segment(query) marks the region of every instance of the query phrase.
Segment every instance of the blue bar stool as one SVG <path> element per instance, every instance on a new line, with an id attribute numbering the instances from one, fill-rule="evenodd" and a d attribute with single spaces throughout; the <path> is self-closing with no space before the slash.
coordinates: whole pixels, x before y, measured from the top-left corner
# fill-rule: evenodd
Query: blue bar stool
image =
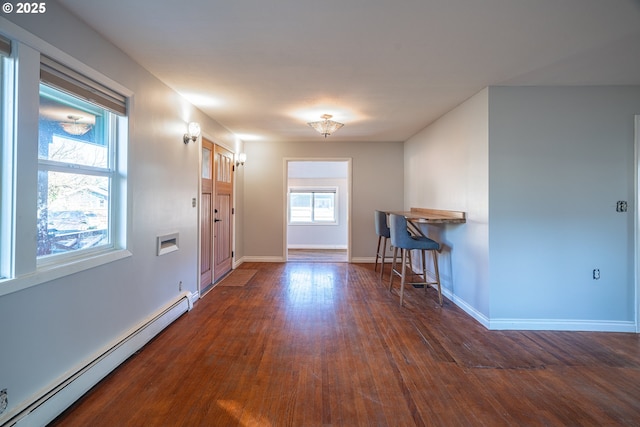
<path id="1" fill-rule="evenodd" d="M 387 257 L 386 252 L 387 245 L 387 241 L 390 237 L 390 229 L 387 224 L 387 216 L 385 212 L 376 210 L 375 213 L 375 228 L 378 239 L 375 263 L 374 267 L 374 271 L 376 271 L 379 259 L 381 259 L 381 266 L 380 277 L 383 276 L 385 261 Z M 380 250 L 381 246 L 382 242 L 382 254 Z M 389 258 L 392 256 L 389 254 Z"/>
<path id="2" fill-rule="evenodd" d="M 410 274 L 420 275 L 413 272 L 410 254 L 410 250 L 420 250 L 422 255 L 422 277 L 424 281 L 420 282 L 413 282 L 409 284 L 423 284 L 426 292 L 427 286 L 437 284 L 438 288 L 439 300 L 440 305 L 443 306 L 441 287 L 436 252 L 440 250 L 440 244 L 437 242 L 425 236 L 415 236 L 409 233 L 407 226 L 407 219 L 401 215 L 389 214 L 390 235 L 391 243 L 394 248 L 391 274 L 389 290 L 392 290 L 394 274 L 401 276 L 400 299 L 400 305 L 403 306 L 403 294 L 407 276 L 407 266 L 410 270 Z M 426 259 L 425 255 L 426 251 L 431 251 L 433 258 L 435 281 L 429 281 L 426 269 Z M 396 270 L 397 249 L 401 249 L 401 258 L 402 266 L 401 271 Z"/>

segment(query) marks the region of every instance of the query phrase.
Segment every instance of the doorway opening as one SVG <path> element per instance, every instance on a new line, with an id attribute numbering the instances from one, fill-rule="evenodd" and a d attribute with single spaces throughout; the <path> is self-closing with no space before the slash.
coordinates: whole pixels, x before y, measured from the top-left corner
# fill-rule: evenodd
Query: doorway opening
<path id="1" fill-rule="evenodd" d="M 285 197 L 286 211 L 285 226 L 285 259 L 290 262 L 300 261 L 305 262 L 350 262 L 350 217 L 351 183 L 351 159 L 285 159 Z"/>

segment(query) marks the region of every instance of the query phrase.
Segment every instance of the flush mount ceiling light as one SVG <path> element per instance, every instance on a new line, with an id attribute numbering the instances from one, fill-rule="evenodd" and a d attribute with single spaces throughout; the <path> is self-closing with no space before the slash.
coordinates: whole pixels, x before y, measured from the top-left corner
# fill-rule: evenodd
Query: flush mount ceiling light
<path id="1" fill-rule="evenodd" d="M 60 122 L 60 125 L 63 130 L 70 135 L 79 136 L 86 134 L 93 126 L 89 123 L 79 123 L 78 121 L 83 118 L 80 116 L 69 115 L 66 117 L 74 122 Z"/>
<path id="2" fill-rule="evenodd" d="M 333 115 L 325 114 L 320 117 L 324 120 L 313 122 L 306 123 L 311 127 L 324 136 L 325 138 L 344 126 L 344 124 L 334 121 L 330 120 Z"/>

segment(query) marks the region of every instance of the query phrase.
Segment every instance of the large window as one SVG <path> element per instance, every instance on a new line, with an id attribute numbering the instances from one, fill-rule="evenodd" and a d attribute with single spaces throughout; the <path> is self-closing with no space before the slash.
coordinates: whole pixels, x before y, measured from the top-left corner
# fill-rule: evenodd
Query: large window
<path id="1" fill-rule="evenodd" d="M 127 115 L 127 96 L 132 92 L 67 56 L 66 66 L 31 48 L 26 48 L 17 40 L 8 41 L 0 36 L 0 159 L 2 163 L 0 170 L 0 296 L 132 255 L 127 249 L 127 181 L 126 177 L 128 120 Z M 52 48 L 47 50 L 54 55 L 61 54 Z M 39 98 L 39 108 L 32 108 Z"/>
<path id="2" fill-rule="evenodd" d="M 110 220 L 111 216 L 112 184 L 115 174 L 114 166 L 115 132 L 115 115 L 104 108 L 70 95 L 48 85 L 40 84 L 39 141 L 38 148 L 38 238 L 37 253 L 39 257 L 93 248 L 99 248 L 111 245 Z"/>
<path id="3" fill-rule="evenodd" d="M 337 221 L 337 205 L 336 200 L 337 188 L 318 189 L 292 188 L 289 191 L 289 223 L 293 225 L 298 224 L 335 224 Z"/>

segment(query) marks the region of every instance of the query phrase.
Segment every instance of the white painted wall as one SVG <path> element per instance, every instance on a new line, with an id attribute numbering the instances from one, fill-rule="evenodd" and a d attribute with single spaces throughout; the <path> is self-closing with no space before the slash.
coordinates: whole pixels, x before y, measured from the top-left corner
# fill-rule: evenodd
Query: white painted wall
<path id="1" fill-rule="evenodd" d="M 348 189 L 348 180 L 344 178 L 301 178 L 295 179 L 289 178 L 289 187 L 298 187 L 319 188 L 332 187 L 337 188 L 336 207 L 338 214 L 337 222 L 334 224 L 322 224 L 304 225 L 300 224 L 288 225 L 287 230 L 287 244 L 288 248 L 322 249 L 346 249 L 348 242 Z M 346 162 L 343 162 L 345 167 L 346 170 Z"/>
<path id="2" fill-rule="evenodd" d="M 377 240 L 374 229 L 374 210 L 379 209 L 397 210 L 403 207 L 403 144 L 364 142 L 337 143 L 330 140 L 319 139 L 317 143 L 282 142 L 270 143 L 262 141 L 245 142 L 248 161 L 245 170 L 245 176 L 243 224 L 245 228 L 244 255 L 246 260 L 283 261 L 285 253 L 284 233 L 286 209 L 284 189 L 286 181 L 284 166 L 285 159 L 330 159 L 352 159 L 351 244 L 352 261 L 369 261 L 374 259 Z"/>
<path id="3" fill-rule="evenodd" d="M 425 232 L 444 246 L 439 258 L 439 263 L 443 292 L 486 325 L 490 312 L 488 218 L 488 162 L 488 90 L 485 89 L 432 124 L 405 142 L 404 153 L 405 209 L 414 207 L 464 211 L 468 215 L 466 224 L 436 225 L 426 228 Z"/>
<path id="4" fill-rule="evenodd" d="M 492 327 L 521 327 L 565 329 L 635 330 L 633 257 L 634 187 L 634 114 L 640 113 L 640 87 L 492 87 L 489 93 L 490 142 L 489 163 L 491 310 Z M 615 208 L 617 200 L 628 200 L 629 212 L 617 213 Z M 600 268 L 601 280 L 592 280 L 593 268 Z"/>
<path id="5" fill-rule="evenodd" d="M 348 207 L 349 193 L 348 180 L 349 166 L 347 161 L 287 161 L 287 166 L 288 187 L 306 187 L 310 188 L 327 187 L 333 187 L 337 189 L 336 202 L 337 220 L 335 224 L 316 224 L 310 225 L 296 224 L 287 226 L 287 248 L 339 249 L 346 249 L 348 244 Z"/>
<path id="6" fill-rule="evenodd" d="M 0 323 L 3 327 L 0 336 L 0 389 L 7 388 L 9 396 L 8 412 L 29 400 L 87 360 L 92 359 L 101 348 L 117 340 L 133 326 L 138 324 L 179 294 L 178 282 L 182 280 L 185 291 L 197 292 L 198 208 L 191 205 L 191 199 L 198 196 L 198 173 L 199 149 L 196 144 L 184 145 L 181 139 L 189 120 L 199 121 L 204 133 L 216 142 L 234 148 L 234 140 L 228 131 L 204 115 L 99 35 L 54 2 L 47 2 L 47 16 L 30 16 L 13 14 L 4 16 L 49 44 L 100 72 L 133 92 L 130 114 L 129 167 L 128 173 L 130 209 L 130 257 L 16 292 L 0 296 Z M 160 257 L 156 257 L 156 235 L 180 232 L 180 250 Z M 0 32 L 14 25 L 0 17 Z"/>

